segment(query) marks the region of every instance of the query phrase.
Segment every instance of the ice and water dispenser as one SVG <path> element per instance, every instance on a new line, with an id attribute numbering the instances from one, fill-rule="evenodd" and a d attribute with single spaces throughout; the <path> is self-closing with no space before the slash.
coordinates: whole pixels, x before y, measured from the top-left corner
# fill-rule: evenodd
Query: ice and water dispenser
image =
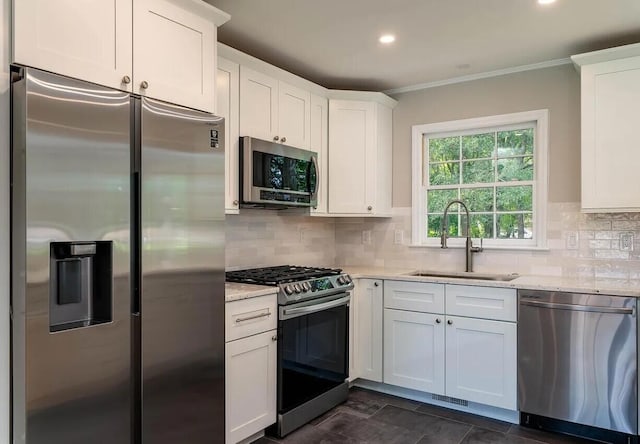
<path id="1" fill-rule="evenodd" d="M 50 332 L 55 332 L 109 322 L 112 320 L 112 284 L 113 278 L 112 241 L 97 241 L 93 242 L 51 242 L 50 247 L 50 296 L 49 311 Z"/>

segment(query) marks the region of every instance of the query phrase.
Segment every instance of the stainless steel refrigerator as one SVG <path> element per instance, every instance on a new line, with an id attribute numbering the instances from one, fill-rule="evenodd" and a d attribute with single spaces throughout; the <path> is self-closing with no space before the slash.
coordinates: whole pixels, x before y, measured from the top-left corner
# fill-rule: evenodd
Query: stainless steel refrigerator
<path id="1" fill-rule="evenodd" d="M 32 69 L 13 66 L 12 73 L 12 363 L 13 442 L 33 444 L 212 443 L 224 441 L 224 120 L 209 114 Z"/>

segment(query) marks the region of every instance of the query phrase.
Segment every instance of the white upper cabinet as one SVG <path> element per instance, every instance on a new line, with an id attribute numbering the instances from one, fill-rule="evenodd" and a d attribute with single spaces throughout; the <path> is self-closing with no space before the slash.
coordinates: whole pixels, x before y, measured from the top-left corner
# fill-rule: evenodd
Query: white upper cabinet
<path id="1" fill-rule="evenodd" d="M 328 99 L 312 94 L 311 101 L 310 150 L 317 153 L 317 158 L 319 171 L 317 180 L 319 181 L 318 186 L 317 202 L 316 206 L 311 208 L 310 213 L 313 216 L 321 216 L 327 214 L 328 176 Z"/>
<path id="2" fill-rule="evenodd" d="M 588 212 L 609 212 L 640 211 L 640 178 L 637 167 L 640 163 L 640 132 L 638 128 L 640 115 L 640 43 L 621 47 L 571 57 L 581 73 L 581 118 L 582 210 Z"/>
<path id="3" fill-rule="evenodd" d="M 13 44 L 13 62 L 42 69 L 111 87 L 132 91 L 132 0 L 13 0 L 14 33 Z"/>
<path id="4" fill-rule="evenodd" d="M 304 149 L 310 149 L 310 132 L 311 94 L 307 91 L 293 86 L 267 75 L 241 65 L 240 76 L 240 136 L 250 136 L 265 140 L 269 140 Z"/>
<path id="5" fill-rule="evenodd" d="M 396 102 L 380 93 L 358 93 L 359 96 L 370 100 L 333 99 L 329 100 L 329 192 L 328 209 L 330 214 L 337 216 L 343 215 L 384 216 L 391 216 L 392 168 L 392 108 Z"/>
<path id="6" fill-rule="evenodd" d="M 237 214 L 239 210 L 239 65 L 224 58 L 218 58 L 218 63 L 216 81 L 216 114 L 225 118 L 225 135 L 224 139 L 225 145 L 225 214 Z"/>
<path id="7" fill-rule="evenodd" d="M 107 86 L 145 95 L 177 104 L 212 112 L 215 107 L 215 76 L 217 27 L 230 19 L 228 15 L 200 0 L 14 0 L 14 40 L 13 61 L 19 63 Z"/>

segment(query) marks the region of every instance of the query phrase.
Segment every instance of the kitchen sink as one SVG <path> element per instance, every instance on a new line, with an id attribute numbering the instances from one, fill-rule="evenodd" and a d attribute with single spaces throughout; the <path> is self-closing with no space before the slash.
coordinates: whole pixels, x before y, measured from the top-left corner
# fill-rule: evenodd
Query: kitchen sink
<path id="1" fill-rule="evenodd" d="M 517 273 L 507 274 L 488 274 L 472 272 L 449 272 L 427 271 L 419 271 L 407 274 L 410 276 L 425 277 L 447 278 L 464 279 L 484 280 L 489 281 L 500 281 L 509 282 L 521 276 Z"/>

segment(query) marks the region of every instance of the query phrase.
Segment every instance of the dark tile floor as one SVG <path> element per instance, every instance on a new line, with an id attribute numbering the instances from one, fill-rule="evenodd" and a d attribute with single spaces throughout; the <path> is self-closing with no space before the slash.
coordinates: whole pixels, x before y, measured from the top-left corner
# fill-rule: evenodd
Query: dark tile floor
<path id="1" fill-rule="evenodd" d="M 437 407 L 358 388 L 352 388 L 347 401 L 281 440 L 270 437 L 263 437 L 253 444 L 341 444 L 360 443 L 383 444 L 487 444 L 491 443 L 504 444 L 563 444 L 594 443 L 586 440 L 524 428 L 504 422 L 448 409 Z"/>

